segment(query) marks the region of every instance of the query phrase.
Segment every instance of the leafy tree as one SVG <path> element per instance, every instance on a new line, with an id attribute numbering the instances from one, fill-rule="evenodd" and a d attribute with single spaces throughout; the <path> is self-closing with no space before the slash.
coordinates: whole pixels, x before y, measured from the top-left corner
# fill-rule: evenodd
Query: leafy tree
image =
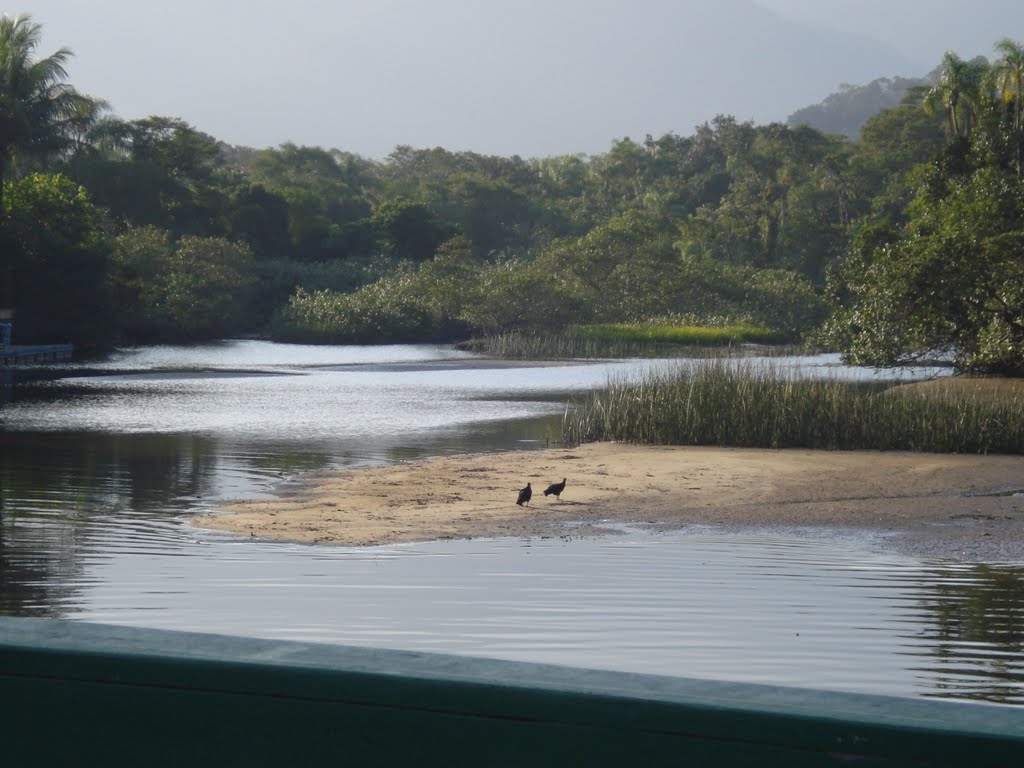
<path id="1" fill-rule="evenodd" d="M 941 126 L 917 104 L 904 104 L 897 107 L 883 111 L 869 119 L 862 128 L 860 141 L 857 148 L 860 154 L 884 162 L 884 172 L 890 174 L 905 173 L 918 164 L 930 162 L 945 143 Z"/>
<path id="2" fill-rule="evenodd" d="M 579 238 L 566 239 L 553 243 L 536 260 L 536 268 L 546 274 L 549 282 L 563 286 L 563 292 L 577 297 L 587 309 L 587 319 L 615 321 L 641 319 L 645 314 L 663 312 L 671 300 L 670 274 L 676 259 L 673 243 L 675 234 L 669 222 L 663 218 L 646 212 L 632 211 L 616 217 Z"/>
<path id="3" fill-rule="evenodd" d="M 90 189 L 98 205 L 107 209 L 122 223 L 135 226 L 154 225 L 181 234 L 222 234 L 225 230 L 224 219 L 229 197 L 222 181 L 223 166 L 219 142 L 180 119 L 153 116 L 135 121 L 106 120 L 96 126 L 89 134 L 95 145 L 94 151 L 76 155 L 66 166 L 67 173 Z"/>
<path id="4" fill-rule="evenodd" d="M 1012 136 L 1013 152 L 1017 175 L 1024 176 L 1024 46 L 1008 37 L 997 42 L 996 50 L 1001 56 L 993 67 L 994 84 L 997 90 L 997 96 L 1009 113 L 1009 128 Z"/>
<path id="5" fill-rule="evenodd" d="M 273 256 L 288 257 L 290 250 L 290 241 L 288 225 L 288 203 L 284 198 L 258 184 L 248 184 L 236 189 L 231 198 L 228 211 L 228 230 L 231 236 L 249 244 L 255 255 L 265 258 Z"/>
<path id="6" fill-rule="evenodd" d="M 152 227 L 129 229 L 117 238 L 114 255 L 117 267 L 116 280 L 125 311 L 124 321 L 127 333 L 133 338 L 148 341 L 165 341 L 180 342 L 228 336 L 248 330 L 256 320 L 249 315 L 253 272 L 251 251 L 248 247 L 217 237 L 184 236 L 176 242 L 168 232 Z"/>
<path id="7" fill-rule="evenodd" d="M 833 338 L 847 338 L 849 360 L 866 364 L 891 364 L 936 354 L 951 353 L 958 368 L 1018 375 L 1024 374 L 1024 182 L 991 168 L 982 168 L 966 178 L 948 181 L 946 194 L 940 197 L 930 196 L 926 187 L 915 203 L 910 224 L 897 236 L 864 243 L 860 264 L 848 286 L 852 301 L 833 315 L 827 329 Z"/>
<path id="8" fill-rule="evenodd" d="M 978 62 L 967 63 L 947 53 L 941 79 L 924 104 L 933 112 L 939 103 L 946 109 L 948 140 L 929 165 L 918 166 L 905 175 L 918 194 L 898 217 L 884 216 L 862 224 L 849 258 L 832 274 L 829 287 L 838 307 L 826 327 L 826 336 L 844 345 L 850 360 L 863 363 L 889 364 L 931 355 L 950 355 L 959 369 L 1016 374 L 1024 371 L 1024 183 L 1018 172 L 1012 71 L 1016 45 L 1003 40 L 1004 59 L 989 70 Z"/>
<path id="9" fill-rule="evenodd" d="M 4 294 L 0 298 L 3 306 L 15 309 L 16 337 L 24 343 L 47 343 L 70 341 L 86 351 L 96 351 L 113 343 L 112 304 L 107 281 L 108 248 L 99 211 L 90 203 L 86 190 L 65 177 L 34 174 L 9 183 L 0 217 L 0 251 L 5 255 L 2 261 Z"/>
<path id="10" fill-rule="evenodd" d="M 559 329 L 569 324 L 587 319 L 587 308 L 581 296 L 573 290 L 571 284 L 553 277 L 535 264 L 508 261 L 487 266 L 470 286 L 463 316 L 471 328 L 486 335 L 494 335 L 513 330 L 536 331 Z"/>
<path id="11" fill-rule="evenodd" d="M 65 82 L 67 75 L 65 67 L 72 54 L 68 48 L 62 48 L 48 56 L 40 58 L 36 55 L 41 36 L 41 27 L 27 15 L 14 17 L 0 14 L 0 211 L 2 207 L 5 181 L 10 174 L 13 166 L 30 162 L 32 158 L 52 156 L 71 148 L 95 120 L 105 105 L 101 102 L 82 95 Z"/>
<path id="12" fill-rule="evenodd" d="M 248 247 L 217 237 L 185 236 L 180 240 L 163 276 L 159 305 L 170 324 L 181 332 L 185 338 L 217 338 L 237 333 L 248 328 L 248 294 L 251 287 L 251 268 L 252 254 Z"/>
<path id="13" fill-rule="evenodd" d="M 251 160 L 251 179 L 288 201 L 289 229 L 293 252 L 298 258 L 313 261 L 333 256 L 337 242 L 330 242 L 338 230 L 370 216 L 371 206 L 366 191 L 375 183 L 367 166 L 353 156 L 312 147 L 302 147 L 287 142 L 277 149 L 270 149 L 257 153 Z"/>
<path id="14" fill-rule="evenodd" d="M 985 70 L 984 61 L 964 61 L 955 53 L 950 51 L 945 54 L 937 83 L 926 94 L 924 105 L 932 113 L 943 111 L 947 118 L 950 137 L 964 137 L 970 132 L 978 107 L 978 102 L 981 96 L 982 76 Z"/>
<path id="15" fill-rule="evenodd" d="M 372 221 L 383 242 L 397 257 L 421 261 L 431 258 L 440 244 L 449 237 L 449 232 L 439 223 L 431 210 L 425 205 L 401 199 L 385 201 L 373 214 Z"/>
<path id="16" fill-rule="evenodd" d="M 338 293 L 327 290 L 310 292 L 300 287 L 291 297 L 289 303 L 275 320 L 275 335 L 279 338 L 308 342 L 349 343 L 398 343 L 432 338 L 431 314 L 418 292 L 418 283 L 410 272 L 400 272 L 349 293 Z"/>
<path id="17" fill-rule="evenodd" d="M 850 147 L 841 138 L 827 137 L 805 126 L 793 130 L 779 124 L 758 127 L 719 120 L 718 142 L 726 162 L 727 186 L 717 203 L 703 205 L 681 223 L 681 230 L 689 251 L 710 259 L 740 265 L 798 270 L 818 280 L 829 261 L 845 247 L 845 226 L 860 208 L 861 195 L 850 171 Z"/>
<path id="18" fill-rule="evenodd" d="M 945 143 L 943 121 L 937 116 L 928 114 L 919 103 L 907 103 L 882 112 L 867 121 L 861 131 L 861 138 L 851 162 L 851 179 L 858 189 L 859 196 L 868 203 L 871 215 L 877 218 L 903 219 L 905 209 L 916 193 L 910 174 L 916 166 L 933 161 L 940 153 Z M 856 215 L 849 222 L 856 221 Z"/>
<path id="19" fill-rule="evenodd" d="M 459 174 L 452 178 L 448 203 L 451 211 L 448 217 L 462 232 L 472 245 L 474 254 L 479 258 L 493 259 L 501 255 L 528 253 L 536 240 L 535 232 L 545 217 L 539 206 L 525 194 L 503 181 L 493 181 L 476 174 Z"/>

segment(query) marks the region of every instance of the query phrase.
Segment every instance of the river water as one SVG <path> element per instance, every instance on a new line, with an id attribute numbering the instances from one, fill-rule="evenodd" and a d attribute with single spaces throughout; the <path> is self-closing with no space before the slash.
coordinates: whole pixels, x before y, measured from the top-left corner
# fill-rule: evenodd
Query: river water
<path id="1" fill-rule="evenodd" d="M 541 447 L 557 441 L 568 397 L 606 382 L 677 364 L 669 361 L 624 361 L 553 366 L 503 365 L 438 346 L 309 347 L 240 341 L 197 347 L 127 349 L 101 364 L 64 367 L 6 390 L 0 410 L 0 613 L 528 660 L 621 670 L 854 691 L 1024 704 L 1024 563 L 952 563 L 906 557 L 864 534 L 799 530 L 729 532 L 697 527 L 667 534 L 627 527 L 603 538 L 578 537 L 569 527 L 562 538 L 453 541 L 370 548 L 327 547 L 256 541 L 195 529 L 188 516 L 229 499 L 262 497 L 297 473 L 326 467 L 363 466 L 447 453 Z M 868 378 L 893 374 L 842 367 L 831 357 L 772 359 L 774 367 L 799 367 L 803 375 Z M 935 371 L 909 370 L 903 376 L 927 376 Z"/>

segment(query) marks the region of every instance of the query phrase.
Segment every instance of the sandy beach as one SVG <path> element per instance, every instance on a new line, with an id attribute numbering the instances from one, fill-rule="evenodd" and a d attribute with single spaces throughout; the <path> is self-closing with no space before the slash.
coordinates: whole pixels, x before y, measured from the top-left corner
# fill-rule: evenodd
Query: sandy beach
<path id="1" fill-rule="evenodd" d="M 283 486 L 274 499 L 238 502 L 192 521 L 198 526 L 267 539 L 342 545 L 364 545 L 470 537 L 596 535 L 609 532 L 609 523 L 635 523 L 661 530 L 708 524 L 727 528 L 840 529 L 879 533 L 892 546 L 920 555 L 981 560 L 1024 560 L 1024 457 L 903 453 L 639 446 L 598 442 L 576 448 L 449 456 L 376 468 L 313 472 Z M 545 488 L 565 477 L 568 481 L 560 498 L 542 495 Z M 522 507 L 515 505 L 518 490 L 530 482 L 534 499 Z"/>

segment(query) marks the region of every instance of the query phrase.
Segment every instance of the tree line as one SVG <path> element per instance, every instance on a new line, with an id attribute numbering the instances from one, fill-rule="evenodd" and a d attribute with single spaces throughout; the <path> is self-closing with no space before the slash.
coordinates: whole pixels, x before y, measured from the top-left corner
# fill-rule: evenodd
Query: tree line
<path id="1" fill-rule="evenodd" d="M 237 335 L 315 342 L 438 341 L 515 331 L 548 332 L 584 322 L 755 323 L 794 339 L 813 335 L 861 362 L 894 362 L 926 354 L 952 354 L 961 367 L 1020 373 L 1024 356 L 1020 270 L 1024 264 L 1022 47 L 1009 39 L 998 43 L 995 63 L 945 57 L 935 87 L 911 89 L 902 104 L 869 118 L 856 141 L 801 125 L 758 125 L 719 115 L 690 134 L 616 140 L 606 153 L 525 159 L 400 146 L 381 161 L 340 150 L 284 144 L 263 150 L 229 145 L 174 117 L 121 120 L 100 100 L 81 95 L 66 80 L 67 49 L 41 55 L 42 26 L 25 16 L 0 18 L 0 245 L 4 254 L 0 307 L 14 307 L 18 341 L 72 340 L 89 351 L 117 343 L 186 342 Z"/>

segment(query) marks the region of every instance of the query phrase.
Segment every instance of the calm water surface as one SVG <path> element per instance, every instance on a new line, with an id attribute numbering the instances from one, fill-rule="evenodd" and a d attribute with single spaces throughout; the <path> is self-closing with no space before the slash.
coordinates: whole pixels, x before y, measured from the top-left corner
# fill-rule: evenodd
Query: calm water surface
<path id="1" fill-rule="evenodd" d="M 100 365 L 62 368 L 57 379 L 22 383 L 7 392 L 0 410 L 0 613 L 466 654 L 644 672 L 917 696 L 950 697 L 1024 705 L 1024 564 L 924 561 L 893 554 L 870 537 L 802 531 L 733 533 L 698 528 L 665 535 L 627 527 L 605 538 L 499 539 L 354 549 L 257 542 L 192 529 L 187 515 L 229 498 L 264 496 L 294 473 L 330 466 L 359 466 L 445 453 L 543 446 L 556 439 L 568 395 L 673 362 L 635 361 L 550 367 L 489 365 L 441 346 L 303 347 L 255 342 L 230 342 L 206 347 L 129 349 Z M 873 371 L 839 368 L 832 357 L 773 360 L 775 366 L 799 366 L 805 375 L 879 376 Z"/>

